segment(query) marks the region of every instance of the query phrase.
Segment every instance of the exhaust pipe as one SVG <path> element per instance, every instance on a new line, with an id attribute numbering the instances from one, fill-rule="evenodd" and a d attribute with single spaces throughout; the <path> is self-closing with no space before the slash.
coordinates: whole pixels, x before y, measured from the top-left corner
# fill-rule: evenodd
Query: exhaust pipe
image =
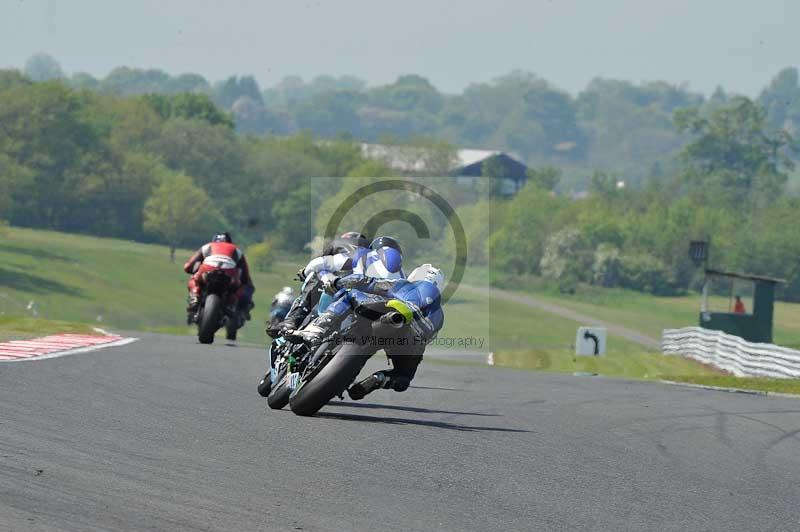
<path id="1" fill-rule="evenodd" d="M 405 324 L 405 319 L 401 313 L 397 312 L 390 312 L 380 317 L 380 323 L 395 328 L 402 328 Z"/>

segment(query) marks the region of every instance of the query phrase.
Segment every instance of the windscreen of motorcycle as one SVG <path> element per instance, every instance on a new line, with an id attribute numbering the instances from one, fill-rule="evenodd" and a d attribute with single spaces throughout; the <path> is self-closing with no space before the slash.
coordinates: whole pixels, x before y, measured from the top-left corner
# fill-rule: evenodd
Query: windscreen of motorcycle
<path id="1" fill-rule="evenodd" d="M 204 259 L 203 264 L 209 266 L 216 268 L 223 269 L 231 269 L 236 268 L 236 262 L 230 257 L 223 255 L 210 255 Z"/>

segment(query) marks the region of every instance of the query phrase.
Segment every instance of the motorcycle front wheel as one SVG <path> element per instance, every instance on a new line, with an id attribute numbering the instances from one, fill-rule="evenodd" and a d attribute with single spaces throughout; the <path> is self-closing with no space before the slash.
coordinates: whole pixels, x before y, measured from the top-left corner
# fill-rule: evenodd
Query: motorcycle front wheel
<path id="1" fill-rule="evenodd" d="M 283 409 L 289 402 L 290 396 L 292 391 L 287 380 L 286 369 L 286 365 L 284 363 L 278 373 L 276 379 L 268 396 L 267 399 L 268 406 L 272 409 Z"/>

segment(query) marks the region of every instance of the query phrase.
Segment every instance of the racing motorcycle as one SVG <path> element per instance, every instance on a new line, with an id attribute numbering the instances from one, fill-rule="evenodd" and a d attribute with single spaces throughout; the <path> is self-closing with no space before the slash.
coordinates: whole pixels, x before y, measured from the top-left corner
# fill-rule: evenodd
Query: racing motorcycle
<path id="1" fill-rule="evenodd" d="M 244 326 L 246 320 L 244 312 L 239 309 L 236 302 L 229 304 L 233 295 L 239 288 L 233 277 L 238 271 L 232 260 L 228 259 L 231 264 L 218 264 L 217 268 L 206 272 L 202 274 L 203 282 L 197 314 L 198 339 L 200 343 L 207 344 L 213 343 L 215 334 L 219 329 L 224 327 L 226 331 L 226 338 L 231 341 L 236 339 L 238 329 Z"/>
<path id="2" fill-rule="evenodd" d="M 294 357 L 293 364 L 287 365 L 285 381 L 289 390 L 289 404 L 292 411 L 299 416 L 312 416 L 336 396 L 343 398 L 343 394 L 355 380 L 369 358 L 387 342 L 398 340 L 406 335 L 408 324 L 406 316 L 411 316 L 412 312 L 404 302 L 397 300 L 375 300 L 350 312 L 336 331 L 326 338 L 320 346 L 312 350 L 306 349 L 305 357 Z"/>
<path id="3" fill-rule="evenodd" d="M 303 343 L 292 343 L 282 336 L 274 339 L 268 349 L 267 359 L 269 370 L 258 386 L 259 394 L 267 398 L 268 405 L 274 409 L 281 409 L 288 404 L 295 414 L 306 416 L 313 415 L 334 397 L 343 398 L 344 391 L 352 384 L 367 361 L 380 347 L 379 339 L 399 338 L 405 335 L 408 323 L 405 317 L 413 313 L 403 301 L 376 299 L 365 305 L 361 305 L 343 320 L 339 328 L 326 338 L 320 346 L 311 348 Z M 319 302 L 302 323 L 301 328 L 311 321 L 333 301 L 333 297 L 323 291 L 320 285 L 322 293 Z"/>
<path id="4" fill-rule="evenodd" d="M 306 345 L 288 342 L 283 336 L 273 339 L 267 350 L 267 363 L 269 370 L 259 383 L 258 392 L 262 397 L 266 397 L 269 407 L 273 409 L 281 409 L 289 403 L 289 397 L 296 384 L 296 373 L 295 369 L 304 364 L 304 360 L 310 353 Z M 324 291 L 319 283 L 317 289 L 321 293 L 318 302 L 300 325 L 300 329 L 319 315 L 333 299 Z M 303 289 L 305 288 L 305 284 L 318 281 L 318 277 L 315 273 L 304 281 Z M 295 377 L 294 385 L 289 381 Z"/>

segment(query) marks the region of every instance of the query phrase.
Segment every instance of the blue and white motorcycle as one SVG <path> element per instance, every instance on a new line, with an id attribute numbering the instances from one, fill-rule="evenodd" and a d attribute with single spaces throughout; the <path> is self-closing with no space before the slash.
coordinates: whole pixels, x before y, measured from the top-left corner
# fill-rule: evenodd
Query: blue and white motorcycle
<path id="1" fill-rule="evenodd" d="M 273 409 L 281 409 L 289 403 L 290 396 L 294 389 L 298 386 L 300 374 L 297 370 L 304 365 L 304 361 L 312 354 L 306 345 L 288 342 L 284 337 L 276 337 L 267 348 L 267 363 L 269 370 L 258 384 L 258 392 L 262 397 L 266 397 L 269 407 Z M 321 293 L 318 305 L 314 308 L 304 320 L 300 327 L 304 326 L 311 321 L 332 302 L 332 297 L 323 290 L 321 282 L 319 288 Z M 316 274 L 305 279 L 303 287 L 308 283 L 317 281 Z"/>

